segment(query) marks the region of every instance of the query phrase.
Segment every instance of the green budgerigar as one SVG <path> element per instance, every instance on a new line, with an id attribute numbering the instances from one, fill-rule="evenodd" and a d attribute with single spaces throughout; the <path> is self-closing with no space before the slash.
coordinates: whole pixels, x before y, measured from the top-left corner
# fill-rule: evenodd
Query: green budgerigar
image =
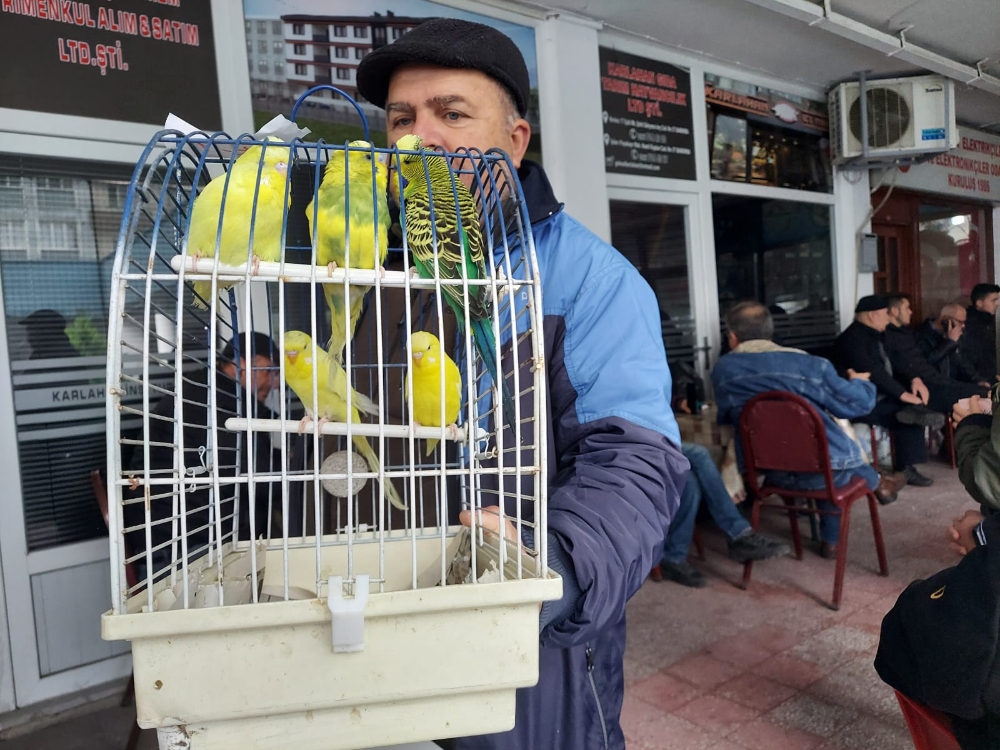
<path id="1" fill-rule="evenodd" d="M 349 150 L 331 153 L 316 199 L 307 205 L 306 214 L 312 236 L 315 216 L 316 263 L 327 266 L 331 272 L 339 266 L 370 270 L 381 270 L 387 255 L 390 220 L 386 194 L 388 170 L 386 164 L 375 157 L 368 142 L 359 140 L 349 143 Z M 346 295 L 343 283 L 328 283 L 323 285 L 324 294 L 331 313 L 332 331 L 328 351 L 339 364 L 343 364 L 343 352 L 348 340 L 352 337 L 362 310 L 365 296 L 372 287 L 352 283 Z"/>
<path id="2" fill-rule="evenodd" d="M 213 179 L 194 200 L 190 226 L 186 239 L 186 254 L 198 258 L 214 258 L 218 238 L 220 263 L 238 265 L 246 262 L 249 254 L 255 271 L 259 261 L 280 261 L 283 245 L 282 228 L 284 212 L 290 204 L 290 196 L 286 199 L 286 186 L 290 161 L 290 147 L 270 146 L 252 146 L 236 159 L 228 175 L 222 174 Z M 196 281 L 194 285 L 196 307 L 206 307 L 211 295 L 211 281 Z M 232 287 L 233 282 L 218 282 L 219 291 Z M 252 252 L 248 252 L 251 238 L 251 226 L 253 230 Z M 220 214 L 222 214 L 221 237 L 219 233 Z M 256 211 L 254 207 L 255 191 L 257 196 Z M 282 142 L 273 136 L 269 141 Z"/>
<path id="3" fill-rule="evenodd" d="M 445 157 L 426 150 L 421 157 L 422 139 L 412 134 L 401 137 L 396 144 L 399 150 L 418 152 L 413 154 L 399 154 L 400 172 L 406 182 L 403 193 L 407 241 L 413 256 L 415 266 L 421 278 L 434 279 L 436 266 L 442 279 L 485 279 L 487 275 L 484 257 L 484 246 L 474 198 L 461 180 L 453 180 Z M 500 378 L 491 318 L 492 300 L 489 285 L 469 285 L 468 290 L 468 316 L 466 312 L 462 285 L 442 285 L 443 298 L 453 310 L 461 327 L 468 320 L 475 345 L 491 376 L 494 384 L 500 387 L 503 418 L 512 432 L 515 428 L 515 406 L 505 380 Z M 432 203 L 434 222 L 430 221 Z"/>

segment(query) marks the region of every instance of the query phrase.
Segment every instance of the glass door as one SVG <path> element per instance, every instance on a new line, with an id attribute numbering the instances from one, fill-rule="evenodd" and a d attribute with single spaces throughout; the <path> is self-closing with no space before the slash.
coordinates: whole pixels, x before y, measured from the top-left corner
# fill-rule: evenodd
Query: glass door
<path id="1" fill-rule="evenodd" d="M 653 289 L 658 302 L 664 343 L 674 380 L 691 381 L 705 378 L 708 366 L 706 360 L 709 347 L 705 332 L 704 315 L 700 315 L 695 303 L 698 296 L 697 274 L 693 272 L 693 248 L 697 246 L 696 232 L 697 196 L 692 194 L 609 188 L 612 243 L 637 268 Z"/>

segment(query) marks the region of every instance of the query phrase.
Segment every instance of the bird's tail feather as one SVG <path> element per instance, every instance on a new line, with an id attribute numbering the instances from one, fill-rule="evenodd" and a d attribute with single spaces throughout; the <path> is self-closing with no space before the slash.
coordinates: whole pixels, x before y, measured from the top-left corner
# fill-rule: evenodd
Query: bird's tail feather
<path id="1" fill-rule="evenodd" d="M 493 380 L 494 386 L 499 386 L 501 394 L 501 402 L 504 422 L 511 431 L 515 433 L 515 409 L 514 402 L 505 379 L 499 376 L 501 372 L 496 357 L 496 347 L 492 329 L 487 319 L 473 320 L 471 324 L 475 345 Z"/>
<path id="2" fill-rule="evenodd" d="M 367 440 L 364 436 L 354 435 L 353 440 L 354 444 L 365 459 L 371 471 L 376 473 L 380 471 L 380 464 L 376 455 Z M 406 507 L 392 482 L 389 478 L 385 478 L 381 483 L 383 494 L 396 508 L 405 511 Z"/>

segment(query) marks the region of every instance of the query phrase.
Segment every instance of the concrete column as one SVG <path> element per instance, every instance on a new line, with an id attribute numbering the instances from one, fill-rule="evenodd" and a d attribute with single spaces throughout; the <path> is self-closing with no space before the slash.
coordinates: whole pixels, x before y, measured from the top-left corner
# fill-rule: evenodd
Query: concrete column
<path id="1" fill-rule="evenodd" d="M 834 213 L 833 252 L 836 290 L 841 330 L 847 327 L 853 319 L 857 298 L 873 293 L 873 277 L 871 273 L 858 274 L 858 243 L 861 235 L 871 231 L 870 211 L 871 204 L 869 172 L 846 172 L 835 168 L 834 175 L 834 189 L 837 200 Z"/>
<path id="2" fill-rule="evenodd" d="M 557 198 L 566 204 L 566 211 L 603 239 L 610 242 L 610 222 L 604 164 L 602 113 L 598 48 L 598 23 L 565 14 L 551 14 L 536 29 L 542 145 L 544 166 Z"/>

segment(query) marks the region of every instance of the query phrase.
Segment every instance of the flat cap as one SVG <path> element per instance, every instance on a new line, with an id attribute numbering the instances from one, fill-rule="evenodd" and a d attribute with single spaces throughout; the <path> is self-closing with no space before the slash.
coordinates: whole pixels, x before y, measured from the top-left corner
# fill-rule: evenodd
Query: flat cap
<path id="1" fill-rule="evenodd" d="M 855 313 L 869 312 L 887 309 L 888 307 L 887 301 L 884 297 L 877 295 L 871 295 L 860 298 L 855 309 Z"/>
<path id="2" fill-rule="evenodd" d="M 510 38 L 492 27 L 482 24 L 450 18 L 440 18 L 424 22 L 394 42 L 379 48 L 365 57 L 358 66 L 356 79 L 359 91 L 367 100 L 380 107 L 385 107 L 391 77 L 396 68 L 407 63 L 420 63 L 446 67 L 479 70 L 494 79 L 509 91 L 519 114 L 523 117 L 527 111 L 530 88 L 528 71 L 521 52 Z"/>

